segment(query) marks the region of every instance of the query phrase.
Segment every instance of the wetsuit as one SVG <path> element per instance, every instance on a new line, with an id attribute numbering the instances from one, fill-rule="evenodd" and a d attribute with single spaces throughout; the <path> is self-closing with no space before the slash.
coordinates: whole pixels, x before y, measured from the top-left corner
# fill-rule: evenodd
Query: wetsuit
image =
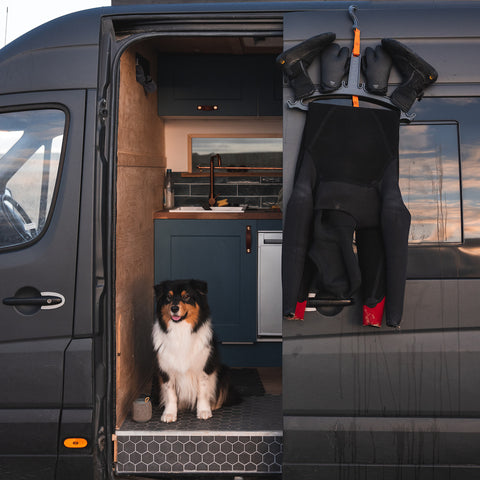
<path id="1" fill-rule="evenodd" d="M 305 302 L 309 292 L 315 292 L 319 298 L 348 299 L 361 287 L 364 306 L 364 324 L 375 324 L 382 317 L 384 304 L 387 326 L 399 326 L 402 317 L 406 272 L 410 215 L 402 200 L 398 184 L 398 158 L 399 112 L 388 110 L 317 103 L 311 103 L 308 110 L 295 174 L 294 187 L 286 209 L 284 228 L 282 261 L 283 307 L 285 316 L 294 313 L 298 302 Z M 373 323 L 368 323 L 371 315 L 377 317 Z M 355 238 L 357 256 L 353 244 Z"/>

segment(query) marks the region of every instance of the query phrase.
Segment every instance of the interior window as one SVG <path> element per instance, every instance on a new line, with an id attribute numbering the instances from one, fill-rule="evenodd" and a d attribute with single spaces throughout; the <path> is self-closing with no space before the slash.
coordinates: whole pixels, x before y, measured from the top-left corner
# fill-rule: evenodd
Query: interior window
<path id="1" fill-rule="evenodd" d="M 403 125 L 400 129 L 400 176 L 399 183 L 404 201 L 412 216 L 409 243 L 441 243 L 454 242 L 458 243 L 462 241 L 462 228 L 460 182 L 460 170 L 457 123 L 449 123 L 415 124 Z"/>
<path id="2" fill-rule="evenodd" d="M 0 114 L 0 249 L 30 242 L 40 235 L 46 226 L 51 209 L 58 175 L 65 127 L 65 113 L 59 109 L 27 110 Z"/>
<path id="3" fill-rule="evenodd" d="M 282 163 L 283 141 L 281 136 L 277 137 L 256 135 L 222 136 L 194 135 L 189 135 L 191 153 L 190 157 L 191 165 L 190 171 L 194 173 L 209 170 L 211 157 L 215 156 L 215 167 L 219 167 L 230 173 L 242 173 L 250 171 L 282 171 Z"/>

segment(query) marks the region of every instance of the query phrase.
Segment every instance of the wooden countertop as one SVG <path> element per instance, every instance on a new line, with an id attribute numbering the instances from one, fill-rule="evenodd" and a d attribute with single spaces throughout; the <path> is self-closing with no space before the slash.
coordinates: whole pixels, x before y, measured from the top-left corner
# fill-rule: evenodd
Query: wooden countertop
<path id="1" fill-rule="evenodd" d="M 214 219 L 229 220 L 233 219 L 238 220 L 274 219 L 282 219 L 282 212 L 277 209 L 248 209 L 242 213 L 221 213 L 205 211 L 203 212 L 172 212 L 167 210 L 155 212 L 153 218 L 156 219 L 210 219 L 208 220 Z"/>

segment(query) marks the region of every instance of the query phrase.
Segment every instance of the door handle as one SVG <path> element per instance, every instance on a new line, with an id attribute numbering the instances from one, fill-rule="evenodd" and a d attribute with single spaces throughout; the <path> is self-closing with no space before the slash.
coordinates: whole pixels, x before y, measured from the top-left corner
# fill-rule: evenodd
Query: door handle
<path id="1" fill-rule="evenodd" d="M 309 307 L 334 306 L 342 307 L 352 305 L 354 300 L 350 299 L 332 299 L 324 298 L 326 299 L 308 298 L 306 306 Z"/>
<path id="2" fill-rule="evenodd" d="M 278 238 L 280 239 L 264 239 L 263 244 L 266 245 L 282 245 L 282 238 Z"/>
<path id="3" fill-rule="evenodd" d="M 252 237 L 251 225 L 247 225 L 246 228 L 246 253 L 249 254 L 251 253 Z"/>
<path id="4" fill-rule="evenodd" d="M 3 304 L 10 306 L 35 306 L 39 307 L 44 310 L 58 308 L 62 306 L 65 302 L 65 297 L 59 293 L 53 292 L 38 292 L 41 294 L 38 296 L 32 296 L 24 297 L 20 296 L 8 297 L 3 299 Z"/>

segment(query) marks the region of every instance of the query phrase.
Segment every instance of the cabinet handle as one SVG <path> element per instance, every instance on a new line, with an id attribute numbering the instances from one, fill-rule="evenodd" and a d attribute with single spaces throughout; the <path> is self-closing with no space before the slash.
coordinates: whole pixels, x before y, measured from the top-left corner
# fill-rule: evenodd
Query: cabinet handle
<path id="1" fill-rule="evenodd" d="M 216 111 L 219 109 L 218 105 L 197 105 L 197 110 L 200 111 Z"/>
<path id="2" fill-rule="evenodd" d="M 246 250 L 247 254 L 251 253 L 252 236 L 251 227 L 252 226 L 248 225 L 246 227 Z"/>

